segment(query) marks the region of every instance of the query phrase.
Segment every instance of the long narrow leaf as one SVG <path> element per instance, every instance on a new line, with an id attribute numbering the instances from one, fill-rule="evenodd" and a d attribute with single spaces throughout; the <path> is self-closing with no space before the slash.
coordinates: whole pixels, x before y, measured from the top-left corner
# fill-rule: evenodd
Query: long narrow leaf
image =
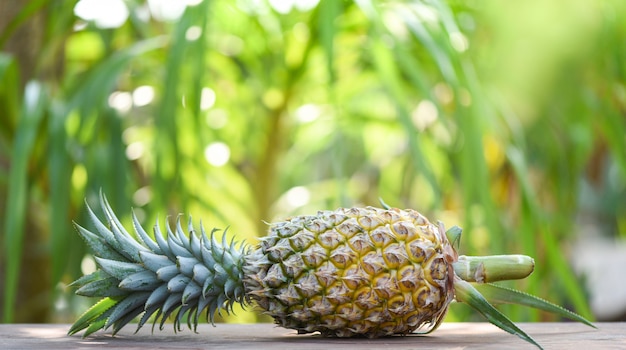
<path id="1" fill-rule="evenodd" d="M 46 94 L 42 85 L 36 82 L 31 82 L 26 85 L 23 106 L 15 140 L 13 145 L 12 160 L 9 177 L 8 196 L 6 211 L 4 229 L 5 233 L 4 254 L 7 258 L 6 263 L 6 271 L 4 287 L 4 322 L 13 322 L 14 312 L 20 273 L 24 234 L 24 229 L 27 213 L 28 189 L 28 165 L 33 148 L 36 141 L 36 135 L 43 117 L 45 108 Z"/>
<path id="2" fill-rule="evenodd" d="M 17 118 L 20 98 L 18 93 L 19 89 L 19 70 L 16 62 L 13 57 L 3 53 L 0 53 L 0 113 L 3 117 L 0 120 L 0 137 L 10 137 L 11 133 L 14 129 Z"/>
<path id="3" fill-rule="evenodd" d="M 526 202 L 528 203 L 530 214 L 537 226 L 533 228 L 540 233 L 544 245 L 548 253 L 547 256 L 550 264 L 566 287 L 565 289 L 577 309 L 583 314 L 588 315 L 592 314 L 590 310 L 586 299 L 573 272 L 564 255 L 560 249 L 556 237 L 549 232 L 548 225 L 543 217 L 540 206 L 537 202 L 537 196 L 533 188 L 530 183 L 530 179 L 526 176 L 529 172 L 524 155 L 519 149 L 512 146 L 507 151 L 507 156 L 522 186 L 522 193 Z"/>
<path id="4" fill-rule="evenodd" d="M 140 41 L 126 48 L 115 53 L 90 71 L 85 78 L 79 81 L 69 99 L 68 108 L 71 109 L 78 107 L 83 109 L 87 114 L 100 105 L 95 101 L 106 101 L 120 75 L 128 66 L 133 59 L 164 46 L 166 41 L 164 37 L 155 37 L 147 40 Z"/>
<path id="5" fill-rule="evenodd" d="M 539 309 L 586 324 L 591 327 L 596 328 L 592 323 L 583 317 L 571 311 L 545 300 L 523 292 L 516 290 L 493 284 L 477 284 L 473 286 L 491 303 L 500 304 L 517 304 Z"/>
<path id="6" fill-rule="evenodd" d="M 72 335 L 90 326 L 94 320 L 98 319 L 102 315 L 116 305 L 121 299 L 107 297 L 101 300 L 86 311 L 72 326 L 68 332 L 69 335 Z M 103 320 L 101 325 L 98 329 L 102 328 L 107 320 Z M 87 337 L 87 334 L 83 335 Z"/>
<path id="7" fill-rule="evenodd" d="M 488 321 L 505 331 L 515 335 L 528 342 L 535 345 L 542 350 L 542 347 L 531 337 L 518 327 L 508 318 L 494 307 L 469 283 L 458 278 L 455 278 L 455 290 L 457 300 L 466 303 L 487 318 Z"/>
<path id="8" fill-rule="evenodd" d="M 67 116 L 67 112 L 61 103 L 54 103 L 51 108 L 48 123 L 49 150 L 48 155 L 49 179 L 50 183 L 55 185 L 50 187 L 50 202 L 54 204 L 50 206 L 50 217 L 57 219 L 50 222 L 51 239 L 52 271 L 52 282 L 56 283 L 60 280 L 68 261 L 67 257 L 68 245 L 73 246 L 78 242 L 70 238 L 71 230 L 69 216 L 70 218 L 70 197 L 66 194 L 71 192 L 71 174 L 73 167 L 70 162 L 70 157 L 66 150 L 67 146 L 67 134 L 65 131 L 65 124 Z"/>
<path id="9" fill-rule="evenodd" d="M 23 7 L 19 13 L 11 19 L 9 23 L 5 25 L 1 34 L 0 35 L 0 49 L 3 49 L 7 41 L 23 23 L 27 21 L 33 17 L 33 15 L 48 3 L 46 0 L 35 0 L 31 1 L 25 2 Z"/>

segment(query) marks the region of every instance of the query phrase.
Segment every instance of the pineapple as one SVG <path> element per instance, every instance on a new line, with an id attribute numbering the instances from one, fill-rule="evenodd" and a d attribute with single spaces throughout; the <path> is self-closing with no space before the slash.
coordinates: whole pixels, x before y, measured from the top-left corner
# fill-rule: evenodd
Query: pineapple
<path id="1" fill-rule="evenodd" d="M 259 248 L 251 253 L 244 267 L 244 285 L 249 296 L 281 326 L 305 333 L 318 331 L 327 336 L 347 337 L 360 334 L 372 337 L 410 333 L 425 324 L 438 325 L 454 296 L 453 263 L 457 258 L 442 229 L 429 222 L 425 217 L 413 210 L 386 210 L 369 207 L 323 211 L 314 216 L 301 216 L 271 225 L 269 236 L 263 239 Z"/>
<path id="2" fill-rule="evenodd" d="M 582 317 L 537 298 L 489 283 L 500 280 L 524 278 L 532 272 L 535 264 L 531 258 L 521 255 L 478 257 L 458 256 L 453 245 L 461 235 L 457 226 L 446 232 L 442 223 L 435 225 L 417 211 L 392 208 L 342 208 L 332 211 L 321 211 L 311 216 L 297 216 L 282 222 L 270 224 L 269 233 L 256 247 L 227 241 L 225 231 L 221 241 L 215 240 L 215 230 L 207 234 L 201 224 L 199 234 L 194 231 L 190 220 L 187 235 L 178 220 L 174 232 L 168 225 L 165 237 L 156 223 L 153 238 L 147 234 L 133 214 L 135 238 L 125 230 L 102 195 L 101 203 L 106 216 L 106 225 L 88 208 L 96 230 L 92 232 L 78 225 L 77 230 L 94 252 L 99 269 L 73 283 L 79 295 L 102 298 L 75 322 L 68 334 L 84 331 L 84 337 L 101 329 L 111 328 L 114 334 L 139 315 L 138 329 L 151 319 L 162 327 L 171 315 L 176 329 L 185 321 L 195 329 L 204 312 L 213 324 L 215 314 L 222 310 L 231 312 L 234 304 L 256 304 L 279 325 L 303 333 L 317 332 L 330 337 L 366 336 L 375 337 L 433 331 L 442 321 L 452 300 L 468 303 L 501 328 L 538 346 L 536 342 L 490 304 L 488 300 L 520 303 L 550 311 L 592 325 Z"/>

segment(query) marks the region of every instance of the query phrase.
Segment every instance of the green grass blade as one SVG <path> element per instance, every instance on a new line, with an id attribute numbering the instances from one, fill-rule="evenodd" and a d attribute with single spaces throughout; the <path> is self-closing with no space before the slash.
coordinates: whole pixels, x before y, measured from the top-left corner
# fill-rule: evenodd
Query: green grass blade
<path id="1" fill-rule="evenodd" d="M 489 303 L 471 283 L 461 280 L 458 276 L 455 280 L 455 284 L 456 300 L 467 303 L 467 304 L 487 318 L 488 321 L 507 332 L 517 336 L 541 349 L 543 348 L 531 337 L 518 327 L 508 318 Z"/>
<path id="2" fill-rule="evenodd" d="M 422 148 L 419 138 L 423 136 L 416 132 L 411 119 L 411 115 L 407 107 L 407 102 L 408 98 L 403 87 L 401 73 L 397 69 L 395 63 L 396 59 L 394 55 L 384 43 L 380 37 L 373 44 L 372 57 L 377 70 L 396 108 L 399 121 L 406 132 L 409 144 L 409 149 L 412 161 L 411 163 L 416 169 L 420 175 L 424 176 L 432 188 L 439 192 L 440 188 L 436 177 Z M 435 207 L 440 199 L 439 194 L 435 198 Z"/>
<path id="3" fill-rule="evenodd" d="M 538 309 L 583 323 L 591 327 L 596 328 L 590 321 L 579 315 L 562 307 L 545 300 L 529 294 L 516 290 L 493 284 L 477 284 L 473 286 L 490 302 L 498 304 L 515 304 L 522 305 Z"/>
<path id="4" fill-rule="evenodd" d="M 344 6 L 341 1 L 327 0 L 321 0 L 317 8 L 315 18 L 319 37 L 318 41 L 320 46 L 324 51 L 326 70 L 329 82 L 326 87 L 328 92 L 329 101 L 333 109 L 338 112 L 341 110 L 337 92 L 337 64 L 336 59 L 337 53 L 337 49 L 335 45 L 336 37 L 339 33 L 336 23 L 337 18 L 341 15 Z M 332 158 L 332 165 L 333 175 L 338 184 L 336 197 L 338 198 L 338 205 L 345 206 L 349 203 L 346 192 L 345 173 L 345 153 L 346 145 L 342 144 L 344 139 L 340 128 L 336 128 L 333 140 L 336 145 L 337 156 Z"/>
<path id="5" fill-rule="evenodd" d="M 73 167 L 70 163 L 70 159 L 67 149 L 67 135 L 65 131 L 65 124 L 67 113 L 64 107 L 58 103 L 52 105 L 48 122 L 48 127 L 49 149 L 48 154 L 49 182 L 55 186 L 50 186 L 50 203 L 54 203 L 50 207 L 50 217 L 56 219 L 50 221 L 52 266 L 52 284 L 56 285 L 65 270 L 68 259 L 67 258 L 68 244 L 73 247 L 75 240 L 71 239 L 70 235 L 72 231 L 70 223 L 70 197 L 66 194 L 71 192 L 71 172 Z"/>
<path id="6" fill-rule="evenodd" d="M 36 141 L 36 136 L 43 117 L 47 98 L 43 86 L 36 82 L 29 82 L 25 88 L 24 101 L 15 139 L 13 145 L 9 177 L 8 196 L 6 210 L 4 229 L 4 255 L 6 259 L 6 265 L 4 287 L 4 311 L 3 320 L 9 324 L 14 319 L 15 305 L 20 275 L 22 252 L 23 248 L 24 230 L 27 215 L 28 189 L 28 166 L 31 154 Z"/>
<path id="7" fill-rule="evenodd" d="M 437 38 L 437 33 L 428 29 L 424 24 L 424 21 L 408 6 L 406 7 L 399 7 L 396 12 L 413 35 L 424 47 L 430 53 L 445 80 L 453 86 L 458 85 L 458 77 L 453 62 L 455 57 L 446 52 L 446 47 L 447 43 L 443 39 Z"/>
<path id="8" fill-rule="evenodd" d="M 320 38 L 320 44 L 325 52 L 326 64 L 326 70 L 332 85 L 336 82 L 335 55 L 335 48 L 334 43 L 337 30 L 335 23 L 336 18 L 339 16 L 342 10 L 342 2 L 333 0 L 322 0 L 319 5 L 318 27 Z"/>
<path id="9" fill-rule="evenodd" d="M 0 115 L 3 115 L 0 119 L 0 137 L 5 137 L 10 138 L 15 127 L 16 120 L 17 120 L 19 101 L 20 99 L 18 94 L 19 88 L 19 70 L 16 62 L 14 58 L 6 54 L 0 53 Z"/>
<path id="10" fill-rule="evenodd" d="M 604 117 L 598 120 L 598 125 L 603 134 L 608 145 L 615 154 L 615 160 L 621 170 L 622 174 L 626 174 L 626 141 L 624 137 L 626 133 L 626 123 L 623 122 L 623 114 L 615 110 L 609 110 L 603 113 Z"/>
<path id="11" fill-rule="evenodd" d="M 512 145 L 507 151 L 507 155 L 522 187 L 522 195 L 528 206 L 530 212 L 530 216 L 535 224 L 534 229 L 541 234 L 542 242 L 545 246 L 550 266 L 554 269 L 564 285 L 564 289 L 572 300 L 576 309 L 584 315 L 592 315 L 585 296 L 572 270 L 560 248 L 555 236 L 549 232 L 549 228 L 537 202 L 537 196 L 530 183 L 527 174 L 529 173 L 523 153 Z"/>
<path id="12" fill-rule="evenodd" d="M 106 101 L 113 88 L 118 81 L 122 72 L 127 69 L 131 61 L 136 58 L 155 50 L 163 47 L 166 43 L 166 38 L 160 36 L 134 43 L 134 44 L 126 48 L 115 53 L 89 71 L 70 92 L 68 109 L 79 108 L 86 114 L 100 106 L 100 102 Z"/>
<path id="13" fill-rule="evenodd" d="M 178 105 L 183 94 L 180 92 L 182 75 L 182 71 L 189 48 L 190 43 L 185 39 L 186 31 L 194 24 L 192 11 L 188 8 L 176 24 L 173 30 L 171 43 L 165 63 L 165 73 L 163 84 L 162 98 L 159 106 L 154 116 L 155 130 L 156 135 L 153 147 L 154 151 L 155 165 L 154 190 L 153 205 L 165 207 L 167 202 L 175 197 L 171 184 L 179 181 L 181 174 L 177 171 L 180 169 L 183 156 L 180 150 L 179 129 L 180 131 L 179 120 L 183 116 L 177 116 Z"/>
<path id="14" fill-rule="evenodd" d="M 3 49 L 7 41 L 23 23 L 32 18 L 34 14 L 35 14 L 49 2 L 45 0 L 32 0 L 30 1 L 24 2 L 24 5 L 20 12 L 4 27 L 2 32 L 0 35 L 0 49 Z"/>

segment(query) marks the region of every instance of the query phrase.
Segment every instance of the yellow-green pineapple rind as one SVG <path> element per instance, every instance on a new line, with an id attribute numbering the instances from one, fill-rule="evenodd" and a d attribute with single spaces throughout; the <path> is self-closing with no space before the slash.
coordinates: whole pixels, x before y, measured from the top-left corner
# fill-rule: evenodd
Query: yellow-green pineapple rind
<path id="1" fill-rule="evenodd" d="M 302 333 L 319 331 L 326 336 L 344 337 L 358 335 L 374 337 L 396 334 L 407 334 L 425 325 L 434 326 L 439 323 L 453 297 L 452 266 L 455 256 L 442 229 L 429 222 L 424 216 L 413 210 L 383 209 L 369 207 L 323 211 L 313 216 L 300 216 L 271 225 L 269 235 L 263 239 L 259 248 L 248 261 L 245 283 L 250 296 L 281 326 L 294 329 Z"/>

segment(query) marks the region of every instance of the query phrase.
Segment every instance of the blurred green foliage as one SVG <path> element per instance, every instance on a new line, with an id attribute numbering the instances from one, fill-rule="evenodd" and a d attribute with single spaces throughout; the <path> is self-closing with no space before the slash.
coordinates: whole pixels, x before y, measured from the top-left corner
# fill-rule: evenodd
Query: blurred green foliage
<path id="1" fill-rule="evenodd" d="M 119 26 L 105 28 L 96 20 L 87 21 L 73 14 L 77 0 L 16 2 L 15 16 L 0 22 L 0 206 L 1 239 L 0 303 L 4 322 L 68 322 L 86 307 L 87 302 L 74 297 L 67 285 L 89 267 L 88 253 L 71 226 L 72 220 L 87 224 L 83 200 L 94 204 L 100 189 L 107 195 L 114 209 L 128 222 L 131 206 L 146 224 L 182 213 L 203 219 L 206 226 L 225 227 L 240 240 L 253 242 L 273 219 L 340 206 L 377 205 L 379 196 L 393 206 L 415 208 L 433 219 L 464 226 L 461 254 L 525 253 L 536 258 L 536 273 L 516 287 L 572 308 L 591 318 L 582 277 L 573 274 L 569 249 L 579 233 L 580 217 L 597 217 L 606 236 L 626 236 L 626 45 L 625 1 L 443 1 L 437 0 L 191 1 L 179 17 L 167 19 L 154 5 L 138 0 L 123 1 L 129 17 Z M 550 320 L 548 316 L 512 307 L 506 310 L 514 320 Z M 450 319 L 470 320 L 468 309 L 454 307 Z M 255 321 L 253 313 L 240 313 L 229 321 Z M 19 35 L 27 27 L 31 36 Z"/>

